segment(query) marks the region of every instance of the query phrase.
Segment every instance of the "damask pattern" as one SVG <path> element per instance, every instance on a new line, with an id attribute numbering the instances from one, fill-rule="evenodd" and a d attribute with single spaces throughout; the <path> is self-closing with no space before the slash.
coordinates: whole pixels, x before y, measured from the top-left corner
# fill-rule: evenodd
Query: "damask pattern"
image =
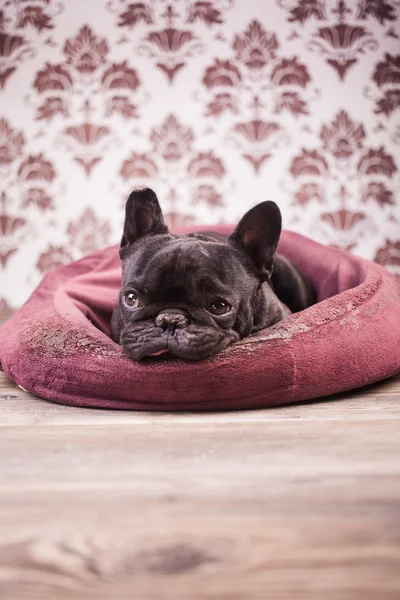
<path id="1" fill-rule="evenodd" d="M 309 50 L 314 51 L 324 58 L 327 64 L 335 70 L 339 78 L 343 81 L 349 71 L 357 62 L 362 54 L 378 50 L 380 45 L 375 28 L 369 27 L 367 23 L 374 19 L 381 25 L 381 35 L 397 38 L 393 25 L 396 20 L 395 8 L 393 4 L 384 0 L 361 0 L 357 2 L 340 0 L 335 3 L 323 0 L 280 0 L 281 6 L 289 11 L 288 21 L 303 26 L 311 22 L 311 29 L 307 33 L 307 46 Z M 384 29 L 388 25 L 392 26 Z"/>
<path id="2" fill-rule="evenodd" d="M 399 3 L 394 0 L 273 0 L 267 3 L 256 0 L 156 0 L 141 2 L 130 0 L 5 0 L 0 8 L 0 311 L 21 305 L 46 271 L 119 240 L 125 199 L 133 188 L 151 186 L 158 192 L 169 226 L 234 222 L 254 203 L 273 198 L 280 205 L 286 227 L 382 263 L 400 277 L 399 151 L 400 141 L 400 104 Z"/>

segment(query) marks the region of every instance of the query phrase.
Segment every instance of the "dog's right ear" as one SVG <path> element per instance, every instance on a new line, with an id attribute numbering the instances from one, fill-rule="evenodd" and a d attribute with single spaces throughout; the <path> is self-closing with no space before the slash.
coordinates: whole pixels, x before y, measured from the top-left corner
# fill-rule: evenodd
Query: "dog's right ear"
<path id="1" fill-rule="evenodd" d="M 164 222 L 162 212 L 156 195 L 153 190 L 146 188 L 141 190 L 136 190 L 131 193 L 126 203 L 124 228 L 121 243 L 121 250 L 125 249 L 142 237 L 146 235 L 150 235 L 168 233 L 168 229 Z"/>
<path id="2" fill-rule="evenodd" d="M 282 220 L 280 211 L 277 205 L 271 201 L 265 201 L 251 208 L 241 219 L 228 241 L 235 247 L 244 252 L 252 261 L 260 275 L 260 280 L 264 281 L 269 278 L 272 272 L 274 254 L 276 250 L 281 232 L 282 224 Z"/>

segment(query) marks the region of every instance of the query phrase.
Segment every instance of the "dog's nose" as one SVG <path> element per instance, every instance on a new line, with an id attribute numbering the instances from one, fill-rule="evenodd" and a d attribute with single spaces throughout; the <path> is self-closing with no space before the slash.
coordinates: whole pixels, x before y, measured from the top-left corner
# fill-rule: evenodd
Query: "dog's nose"
<path id="1" fill-rule="evenodd" d="M 172 329 L 185 327 L 188 323 L 188 319 L 183 312 L 175 309 L 163 309 L 157 316 L 155 320 L 155 324 L 160 327 L 164 329 L 170 328 Z"/>

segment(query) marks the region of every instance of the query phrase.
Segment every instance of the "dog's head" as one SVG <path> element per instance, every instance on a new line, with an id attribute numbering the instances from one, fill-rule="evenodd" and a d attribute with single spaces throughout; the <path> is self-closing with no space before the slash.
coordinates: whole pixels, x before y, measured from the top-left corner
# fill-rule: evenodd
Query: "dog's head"
<path id="1" fill-rule="evenodd" d="M 253 331 L 269 325 L 276 321 L 276 298 L 268 285 L 261 286 L 269 277 L 272 268 L 274 255 L 281 231 L 281 214 L 274 202 L 263 202 L 246 213 L 228 239 L 207 234 L 171 235 L 164 222 L 162 212 L 155 193 L 149 189 L 132 192 L 128 199 L 120 251 L 122 263 L 122 285 L 112 324 L 112 338 L 122 344 L 125 353 L 134 360 L 167 352 L 175 356 L 188 360 L 201 360 L 212 356 L 234 342 L 248 335 Z"/>

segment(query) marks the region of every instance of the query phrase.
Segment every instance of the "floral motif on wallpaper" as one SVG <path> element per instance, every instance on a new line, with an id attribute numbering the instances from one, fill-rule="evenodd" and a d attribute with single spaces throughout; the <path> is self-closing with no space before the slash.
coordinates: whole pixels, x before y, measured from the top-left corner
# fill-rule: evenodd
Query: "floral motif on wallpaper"
<path id="1" fill-rule="evenodd" d="M 155 67 L 159 69 L 164 74 L 171 85 L 175 82 L 176 75 L 188 66 L 191 58 L 205 50 L 205 45 L 201 38 L 201 26 L 220 29 L 224 21 L 223 11 L 229 10 L 233 5 L 233 0 L 197 1 L 189 1 L 176 0 L 170 3 L 158 2 L 137 2 L 133 3 L 128 0 L 109 0 L 108 5 L 109 10 L 118 15 L 117 25 L 124 30 L 125 35 L 120 42 L 131 42 L 135 44 L 135 49 L 139 54 L 152 60 Z M 142 24 L 147 24 L 146 33 L 140 36 L 140 41 L 138 45 L 136 27 Z"/>
<path id="2" fill-rule="evenodd" d="M 55 243 L 51 244 L 39 254 L 35 266 L 42 275 L 57 267 L 66 264 L 79 257 L 93 252 L 105 246 L 109 245 L 111 229 L 109 222 L 105 220 L 100 219 L 92 208 L 86 208 L 81 213 L 77 219 L 69 222 L 65 231 L 61 231 L 61 237 L 66 237 L 68 242 L 66 247 Z"/>
<path id="3" fill-rule="evenodd" d="M 400 241 L 392 241 L 386 239 L 384 246 L 378 249 L 373 257 L 372 256 L 373 260 L 389 269 L 400 280 Z"/>
<path id="4" fill-rule="evenodd" d="M 374 52 L 379 48 L 379 40 L 374 32 L 368 27 L 368 20 L 373 19 L 381 26 L 381 35 L 397 37 L 393 24 L 396 19 L 395 7 L 393 3 L 382 0 L 360 0 L 356 2 L 352 0 L 279 0 L 280 5 L 288 11 L 288 21 L 301 27 L 307 24 L 312 24 L 312 32 L 308 39 L 307 48 L 323 57 L 327 64 L 335 70 L 340 80 L 344 80 L 346 76 L 357 62 L 362 54 Z M 297 27 L 293 35 L 302 35 Z"/>
<path id="5" fill-rule="evenodd" d="M 56 44 L 50 34 L 55 26 L 54 22 L 63 10 L 63 3 L 57 1 L 53 2 L 46 0 L 5 0 L 0 6 L 0 89 L 4 89 L 8 81 L 23 62 L 28 59 L 34 57 L 37 52 L 37 44 L 52 46 Z M 35 41 L 31 35 L 33 29 L 37 34 Z"/>
<path id="6" fill-rule="evenodd" d="M 192 127 L 182 124 L 175 115 L 170 114 L 163 122 L 153 128 L 150 133 L 149 140 L 151 145 L 147 152 L 139 153 L 134 151 L 124 160 L 120 172 L 122 179 L 129 184 L 123 196 L 124 200 L 132 188 L 145 186 L 150 181 L 165 182 L 169 210 L 164 214 L 167 224 L 171 227 L 194 224 L 194 217 L 187 212 L 189 208 L 201 204 L 207 205 L 213 209 L 219 209 L 225 206 L 223 190 L 221 186 L 221 181 L 227 173 L 222 158 L 211 149 L 204 151 L 196 151 L 196 141 Z M 186 178 L 189 182 L 189 194 L 184 199 L 184 206 L 180 194 L 181 186 Z"/>
<path id="7" fill-rule="evenodd" d="M 228 57 L 217 58 L 204 70 L 202 82 L 207 91 L 200 94 L 206 105 L 205 117 L 209 117 L 215 121 L 214 127 L 221 131 L 220 135 L 232 144 L 240 153 L 243 159 L 252 165 L 255 175 L 259 174 L 265 163 L 278 148 L 288 144 L 291 138 L 290 127 L 291 119 L 297 119 L 309 114 L 313 97 L 316 93 L 310 89 L 311 77 L 308 67 L 296 56 L 282 56 L 279 40 L 274 32 L 266 30 L 259 20 L 252 20 L 245 29 L 234 35 Z M 230 120 L 222 119 L 228 115 Z"/>
<path id="8" fill-rule="evenodd" d="M 23 243 L 31 239 L 40 232 L 40 226 L 50 225 L 55 207 L 52 198 L 58 189 L 54 164 L 47 156 L 42 153 L 29 152 L 23 132 L 15 128 L 5 119 L 0 119 L 0 175 L 2 182 L 0 221 L 0 263 L 4 269 L 9 260 L 21 247 Z"/>
<path id="9" fill-rule="evenodd" d="M 374 114 L 377 120 L 377 128 L 381 131 L 386 131 L 388 136 L 396 145 L 400 145 L 400 121 L 399 117 L 400 107 L 400 54 L 395 55 L 387 52 L 383 55 L 383 59 L 376 63 L 371 80 L 373 82 L 364 87 L 364 95 L 374 102 Z"/>
<path id="10" fill-rule="evenodd" d="M 32 101 L 36 106 L 36 119 L 45 123 L 57 120 L 58 135 L 57 140 L 62 149 L 71 154 L 76 163 L 80 165 L 88 177 L 101 161 L 104 153 L 114 147 L 117 141 L 111 125 L 115 117 L 126 120 L 138 117 L 135 92 L 141 84 L 136 70 L 125 60 L 117 62 L 109 61 L 109 45 L 106 39 L 96 35 L 90 25 L 83 25 L 75 36 L 66 40 L 63 46 L 64 62 L 60 63 L 47 62 L 36 74 L 33 83 L 35 95 Z M 63 126 L 62 120 L 68 120 L 69 126 Z"/>
<path id="11" fill-rule="evenodd" d="M 395 113 L 400 107 L 400 55 L 394 56 L 386 53 L 383 60 L 376 65 L 373 75 L 373 81 L 376 85 L 378 89 L 378 96 L 375 105 L 375 113 L 388 117 Z"/>
<path id="12" fill-rule="evenodd" d="M 400 224 L 396 216 L 395 185 L 398 181 L 398 169 L 392 155 L 386 152 L 383 147 L 370 147 L 367 142 L 363 124 L 354 121 L 346 111 L 342 110 L 336 114 L 331 122 L 323 125 L 319 134 L 321 145 L 317 148 L 304 148 L 292 159 L 290 172 L 294 180 L 294 189 L 290 190 L 294 205 L 305 206 L 311 203 L 318 205 L 318 222 L 314 224 L 316 232 L 321 231 L 321 237 L 330 243 L 349 251 L 354 250 L 363 237 L 376 233 L 375 219 L 381 222 L 389 218 Z M 339 202 L 338 210 L 325 210 L 334 207 Z M 356 211 L 348 206 L 357 206 Z"/>

